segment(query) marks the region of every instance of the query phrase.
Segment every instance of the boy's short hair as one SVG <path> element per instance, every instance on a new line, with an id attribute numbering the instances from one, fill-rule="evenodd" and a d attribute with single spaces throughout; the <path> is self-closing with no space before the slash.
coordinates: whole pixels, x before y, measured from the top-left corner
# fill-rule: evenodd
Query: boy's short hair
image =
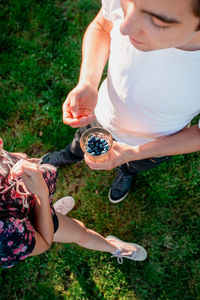
<path id="1" fill-rule="evenodd" d="M 195 16 L 200 18 L 200 0 L 192 0 L 193 4 L 192 2 L 193 7 L 193 11 Z M 200 30 L 200 22 L 199 20 L 199 24 L 196 29 L 196 30 Z"/>

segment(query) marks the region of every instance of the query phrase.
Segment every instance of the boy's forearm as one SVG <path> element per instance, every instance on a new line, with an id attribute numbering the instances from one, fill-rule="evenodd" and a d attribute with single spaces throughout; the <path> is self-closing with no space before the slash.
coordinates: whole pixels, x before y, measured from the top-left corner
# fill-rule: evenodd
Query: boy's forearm
<path id="1" fill-rule="evenodd" d="M 177 155 L 195 152 L 200 151 L 200 128 L 196 125 L 189 128 L 186 128 L 175 134 L 171 135 L 167 137 L 161 138 L 149 143 L 136 147 L 132 147 L 129 152 L 129 161 L 134 160 L 139 160 L 153 157 L 166 156 Z"/>
<path id="2" fill-rule="evenodd" d="M 86 31 L 83 39 L 82 52 L 82 61 L 79 81 L 85 81 L 90 83 L 97 88 L 101 79 L 102 74 L 107 61 L 109 56 L 110 48 L 110 35 L 102 26 L 101 22 L 102 16 L 101 10 L 97 16 L 88 27 Z"/>

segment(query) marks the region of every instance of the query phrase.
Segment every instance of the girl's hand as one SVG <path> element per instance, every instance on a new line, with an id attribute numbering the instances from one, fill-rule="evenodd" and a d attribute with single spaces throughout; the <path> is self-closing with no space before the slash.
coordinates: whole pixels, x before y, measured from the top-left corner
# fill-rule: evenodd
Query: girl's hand
<path id="1" fill-rule="evenodd" d="M 27 154 L 23 153 L 15 152 L 10 152 L 11 155 L 17 157 L 15 158 L 23 159 L 32 163 L 38 164 L 39 162 L 40 164 L 41 159 L 39 158 L 29 158 Z"/>
<path id="2" fill-rule="evenodd" d="M 21 179 L 25 186 L 28 191 L 33 194 L 37 195 L 40 199 L 47 198 L 49 197 L 49 193 L 48 188 L 40 170 L 38 165 L 24 160 L 19 160 L 11 170 L 11 177 L 17 179 Z"/>
<path id="3" fill-rule="evenodd" d="M 10 152 L 11 155 L 17 157 L 15 158 L 26 159 L 28 158 L 27 154 L 18 152 Z"/>

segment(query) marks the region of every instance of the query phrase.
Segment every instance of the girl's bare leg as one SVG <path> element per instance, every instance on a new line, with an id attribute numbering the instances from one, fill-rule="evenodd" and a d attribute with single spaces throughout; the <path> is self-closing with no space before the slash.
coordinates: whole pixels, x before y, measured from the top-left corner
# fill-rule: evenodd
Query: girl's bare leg
<path id="1" fill-rule="evenodd" d="M 100 251 L 108 252 L 112 253 L 116 251 L 117 248 L 114 246 L 112 244 L 99 234 L 93 230 L 87 229 L 83 223 L 75 219 L 70 218 L 66 216 L 64 216 L 56 212 L 58 219 L 59 223 L 59 227 L 54 236 L 54 242 L 67 243 L 75 243 L 85 248 Z"/>

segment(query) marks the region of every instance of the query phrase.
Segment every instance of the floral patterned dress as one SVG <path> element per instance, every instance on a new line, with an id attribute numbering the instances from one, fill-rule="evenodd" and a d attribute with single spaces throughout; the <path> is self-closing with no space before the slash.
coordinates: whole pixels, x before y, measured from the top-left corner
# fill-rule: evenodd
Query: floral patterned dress
<path id="1" fill-rule="evenodd" d="M 10 179 L 10 170 L 20 159 L 3 150 L 0 153 L 0 266 L 6 268 L 12 267 L 17 263 L 25 259 L 33 251 L 35 244 L 35 231 L 32 225 L 33 210 L 35 199 L 35 195 L 26 193 L 23 189 L 23 184 L 19 185 L 19 181 Z M 52 203 L 52 199 L 56 186 L 57 171 L 56 168 L 50 165 L 40 165 L 40 169 L 47 184 L 49 191 L 49 197 L 50 205 L 54 227 L 54 233 L 58 227 L 58 221 Z"/>

